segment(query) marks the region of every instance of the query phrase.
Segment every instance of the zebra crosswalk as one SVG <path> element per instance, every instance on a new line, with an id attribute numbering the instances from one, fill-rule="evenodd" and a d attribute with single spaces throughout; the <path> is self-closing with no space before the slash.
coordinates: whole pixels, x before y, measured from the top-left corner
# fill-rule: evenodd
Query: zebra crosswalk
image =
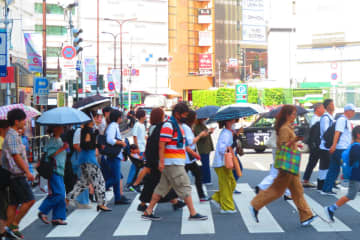
<path id="1" fill-rule="evenodd" d="M 248 207 L 251 200 L 255 195 L 253 190 L 247 183 L 239 183 L 236 188 L 242 192 L 241 194 L 234 194 L 234 199 L 237 209 L 236 213 L 221 217 L 222 221 L 229 221 L 229 224 L 233 224 L 234 230 L 246 228 L 249 234 L 273 233 L 282 234 L 286 233 L 285 229 L 289 229 L 283 225 L 287 224 L 271 206 L 264 207 L 259 213 L 259 223 L 254 222 Z M 31 226 L 35 224 L 37 228 L 36 231 L 47 231 L 40 234 L 47 239 L 56 238 L 62 238 L 73 239 L 80 238 L 89 231 L 93 231 L 96 226 L 100 213 L 96 211 L 96 205 L 94 204 L 92 209 L 81 209 L 70 212 L 67 218 L 68 225 L 51 228 L 39 228 L 40 224 L 37 218 L 38 208 L 44 198 L 40 198 L 35 204 L 20 224 L 20 229 L 26 232 L 30 227 L 32 232 L 36 228 Z M 138 195 L 137 195 L 129 206 L 122 206 L 124 211 L 120 213 L 115 210 L 109 215 L 117 215 L 104 225 L 109 229 L 101 229 L 110 232 L 112 237 L 128 236 L 145 237 L 149 235 L 154 227 L 156 228 L 156 223 L 141 219 L 141 213 L 137 211 L 138 201 Z M 183 235 L 212 235 L 216 234 L 216 225 L 220 222 L 216 220 L 221 216 L 218 209 L 213 206 L 210 202 L 200 202 L 196 192 L 196 188 L 193 186 L 192 196 L 195 207 L 198 212 L 209 217 L 208 221 L 188 221 L 189 211 L 186 207 L 182 209 L 181 218 L 170 222 L 180 224 L 178 234 Z M 313 232 L 347 232 L 354 231 L 345 223 L 347 219 L 339 219 L 339 216 L 333 224 L 322 220 L 325 216 L 323 206 L 316 200 L 307 194 L 304 195 L 306 199 L 313 211 L 321 217 L 312 223 Z M 355 199 L 354 201 L 350 201 L 347 205 L 355 210 L 354 213 L 360 213 L 360 199 Z M 282 201 L 277 204 L 284 204 L 284 208 L 297 209 L 292 201 Z M 341 189 L 336 198 L 331 197 L 334 201 L 347 193 L 345 189 Z M 112 192 L 107 192 L 107 200 L 110 201 L 113 197 Z M 236 224 L 242 224 L 245 226 L 236 226 Z M 168 218 L 161 221 L 168 221 Z M 206 193 L 208 189 L 204 189 Z M 236 221 L 233 219 L 241 219 Z M 103 216 L 102 220 L 106 219 Z"/>

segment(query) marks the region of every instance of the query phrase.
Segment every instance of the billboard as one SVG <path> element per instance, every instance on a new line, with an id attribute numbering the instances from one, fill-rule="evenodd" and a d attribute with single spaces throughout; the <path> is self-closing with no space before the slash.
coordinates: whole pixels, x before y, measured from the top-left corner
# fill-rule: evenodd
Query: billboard
<path id="1" fill-rule="evenodd" d="M 212 32 L 208 31 L 199 31 L 199 46 L 211 46 L 212 44 Z"/>
<path id="2" fill-rule="evenodd" d="M 242 19 L 242 40 L 255 43 L 264 43 L 267 41 L 266 34 L 266 30 L 265 7 L 265 0 L 243 0 Z"/>
<path id="3" fill-rule="evenodd" d="M 203 24 L 212 23 L 212 18 L 211 9 L 199 9 L 198 12 L 198 23 Z"/>
<path id="4" fill-rule="evenodd" d="M 206 74 L 211 74 L 212 72 L 212 54 L 207 53 L 205 54 L 199 54 L 199 69 L 201 75 L 201 73 Z"/>
<path id="5" fill-rule="evenodd" d="M 243 35 L 243 41 L 260 42 L 266 42 L 266 27 L 264 26 L 259 26 L 243 25 L 242 33 Z"/>
<path id="6" fill-rule="evenodd" d="M 90 85 L 97 85 L 97 81 L 96 76 L 97 72 L 96 71 L 96 63 L 94 58 L 86 58 L 84 62 L 85 66 L 85 84 Z"/>

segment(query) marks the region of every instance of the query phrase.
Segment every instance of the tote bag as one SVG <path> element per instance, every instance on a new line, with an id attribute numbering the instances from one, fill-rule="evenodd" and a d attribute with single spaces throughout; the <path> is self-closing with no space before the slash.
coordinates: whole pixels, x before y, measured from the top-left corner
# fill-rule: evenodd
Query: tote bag
<path id="1" fill-rule="evenodd" d="M 298 150 L 294 150 L 290 148 L 283 145 L 276 152 L 275 162 L 274 167 L 278 169 L 280 169 L 292 174 L 297 175 L 299 174 L 299 168 L 300 164 L 301 156 L 300 152 Z"/>

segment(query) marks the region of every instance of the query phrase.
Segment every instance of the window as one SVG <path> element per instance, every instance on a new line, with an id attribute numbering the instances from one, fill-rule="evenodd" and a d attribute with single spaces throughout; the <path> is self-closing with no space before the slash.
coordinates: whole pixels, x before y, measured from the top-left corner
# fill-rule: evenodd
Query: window
<path id="1" fill-rule="evenodd" d="M 63 7 L 56 4 L 47 4 L 46 6 L 47 10 L 47 14 L 54 14 L 63 15 L 64 13 L 64 9 Z M 42 14 L 43 3 L 35 3 L 34 7 L 35 11 L 35 13 L 39 13 Z M 75 8 L 72 9 L 72 14 L 75 14 Z"/>
<path id="2" fill-rule="evenodd" d="M 65 35 L 67 32 L 67 30 L 65 26 L 54 26 L 48 25 L 46 29 L 46 33 L 49 35 L 53 35 L 60 36 Z M 42 32 L 42 25 L 35 25 L 35 31 L 38 32 Z"/>

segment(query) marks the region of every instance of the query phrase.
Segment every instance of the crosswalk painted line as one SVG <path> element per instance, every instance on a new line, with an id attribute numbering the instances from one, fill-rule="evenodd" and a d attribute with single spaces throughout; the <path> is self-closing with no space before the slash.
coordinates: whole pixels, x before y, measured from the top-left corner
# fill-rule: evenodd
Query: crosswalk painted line
<path id="1" fill-rule="evenodd" d="M 205 202 L 201 203 L 197 193 L 196 188 L 195 186 L 192 186 L 192 194 L 191 194 L 195 210 L 200 214 L 208 216 L 208 220 L 200 221 L 189 221 L 188 219 L 190 215 L 190 213 L 186 205 L 183 209 L 182 216 L 181 235 L 194 234 L 214 234 L 215 232 L 214 223 L 211 210 L 210 202 Z M 204 186 L 203 186 L 205 194 L 206 192 L 206 187 Z"/>
<path id="2" fill-rule="evenodd" d="M 358 212 L 360 212 L 360 196 L 357 196 L 357 198 L 351 201 L 348 201 L 347 204 L 348 205 Z M 336 198 L 340 199 L 341 197 L 346 196 L 348 192 L 348 188 L 340 187 L 340 190 L 337 192 L 336 197 Z"/>
<path id="3" fill-rule="evenodd" d="M 312 199 L 312 198 L 305 194 L 305 198 L 311 209 L 313 210 L 314 214 L 318 215 L 321 217 L 316 219 L 311 225 L 319 232 L 337 232 L 352 231 L 348 226 L 335 217 L 335 222 L 331 222 L 331 223 L 326 222 L 321 219 L 322 218 L 327 219 L 326 214 L 325 216 L 324 206 L 323 206 L 316 201 Z M 297 210 L 297 209 L 293 201 L 287 201 L 293 208 Z"/>
<path id="4" fill-rule="evenodd" d="M 150 229 L 152 222 L 152 221 L 145 220 L 141 218 L 142 212 L 137 211 L 137 207 L 139 203 L 138 198 L 139 194 L 138 194 L 133 201 L 123 217 L 119 225 L 115 231 L 113 235 L 114 236 L 146 236 L 148 233 Z"/>
<path id="5" fill-rule="evenodd" d="M 237 189 L 243 193 L 233 195 L 233 198 L 238 209 L 245 224 L 247 228 L 250 233 L 280 233 L 284 231 L 266 207 L 262 208 L 259 212 L 259 223 L 255 222 L 253 218 L 249 209 L 250 203 L 255 196 L 254 190 L 247 184 L 237 184 Z"/>
<path id="6" fill-rule="evenodd" d="M 92 222 L 93 222 L 100 212 L 96 211 L 96 208 L 97 204 L 93 203 L 95 204 L 91 204 L 92 208 L 93 209 L 76 209 L 67 217 L 66 222 L 69 224 L 61 226 L 58 226 L 53 230 L 46 236 L 47 238 L 62 237 L 80 237 L 81 235 Z M 106 192 L 106 197 L 107 201 L 110 201 L 113 197 L 113 193 L 112 191 L 110 192 Z"/>
<path id="7" fill-rule="evenodd" d="M 30 225 L 35 221 L 38 219 L 38 215 L 37 217 L 39 211 L 38 209 L 45 198 L 46 197 L 44 197 L 39 200 L 35 202 L 35 203 L 24 217 L 21 221 L 19 225 L 19 230 L 21 231 Z"/>

